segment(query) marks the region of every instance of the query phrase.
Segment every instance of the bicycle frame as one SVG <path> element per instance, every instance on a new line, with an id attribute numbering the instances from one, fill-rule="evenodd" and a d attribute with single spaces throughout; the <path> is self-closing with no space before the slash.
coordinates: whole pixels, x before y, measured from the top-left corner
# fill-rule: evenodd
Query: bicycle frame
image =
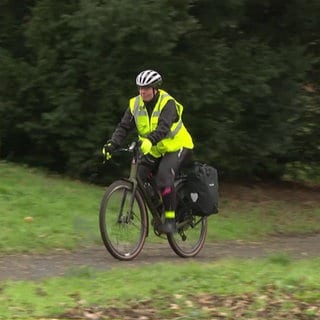
<path id="1" fill-rule="evenodd" d="M 132 209 L 134 204 L 135 196 L 137 190 L 139 191 L 149 212 L 150 212 L 153 219 L 154 232 L 158 235 L 156 227 L 163 222 L 162 219 L 162 213 L 157 206 L 153 203 L 150 195 L 144 187 L 143 182 L 139 180 L 137 174 L 141 152 L 138 146 L 138 142 L 133 141 L 128 148 L 119 149 L 118 151 L 127 151 L 133 154 L 130 167 L 130 172 L 128 178 L 122 178 L 122 179 L 130 182 L 133 186 L 130 202 L 130 206 L 129 215 L 131 215 Z M 186 175 L 180 172 L 175 181 L 175 187 L 186 180 Z M 190 224 L 190 220 L 185 220 L 176 224 L 179 229 L 185 225 Z M 126 196 L 124 193 L 124 197 L 121 204 L 119 214 L 119 219 L 121 218 L 123 209 L 123 204 Z M 195 224 L 191 223 L 193 227 L 200 223 L 202 219 L 199 219 Z M 148 222 L 147 231 L 147 235 L 149 231 L 149 215 L 147 215 Z M 150 186 L 154 189 L 154 186 L 151 182 Z M 157 190 L 153 191 L 157 192 Z"/>

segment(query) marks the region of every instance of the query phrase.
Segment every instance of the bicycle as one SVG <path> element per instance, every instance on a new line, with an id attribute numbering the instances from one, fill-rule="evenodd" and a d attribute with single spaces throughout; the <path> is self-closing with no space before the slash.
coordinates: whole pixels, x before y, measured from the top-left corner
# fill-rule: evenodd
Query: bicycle
<path id="1" fill-rule="evenodd" d="M 149 182 L 143 184 L 137 177 L 137 170 L 139 163 L 140 150 L 137 142 L 133 142 L 126 148 L 117 149 L 120 152 L 128 152 L 132 153 L 132 157 L 129 177 L 120 179 L 113 182 L 106 190 L 101 201 L 99 215 L 99 224 L 101 236 L 104 244 L 106 248 L 113 257 L 120 260 L 128 261 L 134 259 L 142 250 L 146 239 L 149 234 L 149 229 L 151 225 L 156 236 L 162 237 L 162 234 L 158 231 L 158 227 L 163 221 L 163 206 L 160 194 L 156 187 L 153 178 Z M 167 240 L 170 246 L 177 255 L 183 258 L 194 257 L 200 252 L 204 245 L 207 233 L 207 217 L 197 216 L 193 214 L 187 193 L 187 174 L 181 171 L 175 180 L 176 195 L 177 199 L 176 216 L 177 233 L 166 234 Z M 152 218 L 149 225 L 149 219 L 148 210 Z"/>

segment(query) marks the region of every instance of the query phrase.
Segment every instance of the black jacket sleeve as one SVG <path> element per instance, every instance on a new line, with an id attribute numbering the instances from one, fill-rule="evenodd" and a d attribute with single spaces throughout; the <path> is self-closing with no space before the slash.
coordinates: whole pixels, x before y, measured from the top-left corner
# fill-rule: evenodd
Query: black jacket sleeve
<path id="1" fill-rule="evenodd" d="M 118 124 L 115 130 L 112 135 L 111 140 L 115 145 L 116 146 L 121 146 L 125 139 L 135 126 L 135 123 L 134 118 L 131 113 L 130 108 L 127 108 L 121 120 Z"/>
<path id="2" fill-rule="evenodd" d="M 163 108 L 159 116 L 157 128 L 148 135 L 148 139 L 152 142 L 153 145 L 157 144 L 160 140 L 164 139 L 170 131 L 171 127 L 174 122 L 178 121 L 178 115 L 176 107 L 174 100 L 169 100 Z"/>

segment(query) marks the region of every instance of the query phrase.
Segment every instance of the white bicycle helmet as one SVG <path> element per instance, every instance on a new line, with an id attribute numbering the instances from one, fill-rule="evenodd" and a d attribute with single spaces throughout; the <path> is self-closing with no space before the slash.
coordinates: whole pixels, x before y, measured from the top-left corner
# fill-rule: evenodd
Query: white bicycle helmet
<path id="1" fill-rule="evenodd" d="M 162 83 L 162 79 L 161 75 L 157 72 L 153 70 L 145 70 L 138 74 L 136 78 L 136 85 L 139 87 L 151 87 L 156 89 L 160 87 Z"/>

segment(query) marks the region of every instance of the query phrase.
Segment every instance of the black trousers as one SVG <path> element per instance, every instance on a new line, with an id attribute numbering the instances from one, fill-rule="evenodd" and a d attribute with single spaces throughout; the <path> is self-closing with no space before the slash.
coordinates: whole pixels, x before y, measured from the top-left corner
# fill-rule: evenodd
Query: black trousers
<path id="1" fill-rule="evenodd" d="M 174 182 L 175 176 L 179 171 L 182 167 L 191 161 L 193 152 L 191 149 L 181 148 L 179 151 L 166 153 L 165 155 L 159 158 L 155 158 L 150 155 L 143 156 L 140 161 L 138 168 L 137 175 L 139 179 L 143 182 L 147 181 L 151 178 L 154 177 L 158 188 L 162 196 L 165 211 L 175 211 L 176 205 L 176 199 L 174 186 Z"/>

